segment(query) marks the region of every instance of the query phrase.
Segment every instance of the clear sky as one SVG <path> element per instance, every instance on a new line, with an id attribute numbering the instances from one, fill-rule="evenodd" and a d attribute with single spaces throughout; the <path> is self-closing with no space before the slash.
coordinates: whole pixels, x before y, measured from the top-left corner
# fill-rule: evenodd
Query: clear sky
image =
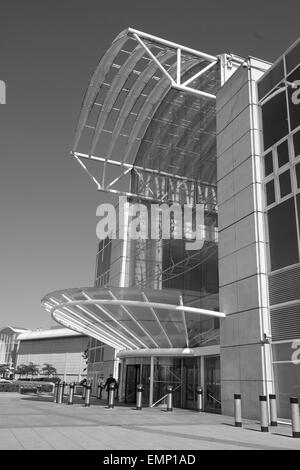
<path id="1" fill-rule="evenodd" d="M 0 79 L 5 81 L 7 86 L 7 105 L 0 105 L 0 285 L 1 300 L 0 326 L 9 325 L 33 328 L 47 327 L 54 323 L 40 305 L 41 297 L 52 290 L 93 284 L 96 247 L 96 209 L 99 203 L 107 199 L 88 178 L 69 155 L 82 99 L 92 73 L 102 55 L 119 32 L 129 26 L 211 54 L 233 52 L 242 56 L 252 55 L 272 62 L 299 36 L 300 0 L 277 1 L 273 0 L 225 0 L 125 0 L 2 0 L 0 11 Z"/>

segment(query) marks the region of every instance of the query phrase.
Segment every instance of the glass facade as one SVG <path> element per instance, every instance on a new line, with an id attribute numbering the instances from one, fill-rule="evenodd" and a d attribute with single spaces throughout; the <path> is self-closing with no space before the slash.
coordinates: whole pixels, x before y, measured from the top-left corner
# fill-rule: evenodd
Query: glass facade
<path id="1" fill-rule="evenodd" d="M 263 144 L 264 149 L 263 162 L 266 214 L 266 223 L 269 241 L 269 286 L 270 294 L 274 376 L 276 392 L 279 398 L 279 416 L 285 418 L 290 417 L 289 396 L 300 396 L 300 369 L 299 362 L 296 357 L 297 346 L 300 341 L 300 325 L 298 320 L 300 300 L 298 289 L 291 288 L 297 276 L 300 259 L 300 234 L 299 230 L 300 214 L 300 103 L 299 97 L 300 63 L 299 53 L 300 41 L 297 41 L 264 76 L 258 83 L 258 91 L 261 102 L 262 114 Z"/>
<path id="2" fill-rule="evenodd" d="M 104 240 L 100 240 L 96 257 L 95 287 L 101 287 L 109 283 L 110 264 L 111 258 L 111 250 L 112 240 L 108 238 Z"/>

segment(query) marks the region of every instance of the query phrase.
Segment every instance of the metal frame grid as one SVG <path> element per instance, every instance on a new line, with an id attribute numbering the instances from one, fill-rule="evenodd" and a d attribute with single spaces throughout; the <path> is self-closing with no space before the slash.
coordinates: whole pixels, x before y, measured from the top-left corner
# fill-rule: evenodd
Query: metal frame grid
<path id="1" fill-rule="evenodd" d="M 91 179 L 96 183 L 98 190 L 130 197 L 138 195 L 131 185 L 131 173 L 177 179 L 179 181 L 196 180 L 193 174 L 189 177 L 180 170 L 183 159 L 175 165 L 179 171 L 170 163 L 170 172 L 157 167 L 157 161 L 146 165 L 136 160 L 140 146 L 160 105 L 167 105 L 169 114 L 178 106 L 182 108 L 182 97 L 194 96 L 193 105 L 189 106 L 185 132 L 191 133 L 186 151 L 193 153 L 192 145 L 196 138 L 195 119 L 201 117 L 201 108 L 206 121 L 201 131 L 203 135 L 207 132 L 211 133 L 209 119 L 214 121 L 214 111 L 216 95 L 216 76 L 220 76 L 218 58 L 136 30 L 129 27 L 117 37 L 101 60 L 93 76 L 85 96 L 78 123 L 73 149 L 71 153 Z M 176 123 L 171 118 L 170 122 L 158 123 L 159 127 L 170 132 L 170 126 Z M 160 201 L 160 197 L 149 195 L 143 195 L 144 199 Z M 195 152 L 194 159 L 199 162 L 200 154 Z M 176 95 L 170 95 L 170 90 L 176 91 Z M 165 131 L 160 140 L 165 141 Z M 166 198 L 173 198 L 169 193 Z M 215 139 L 214 130 L 211 137 Z"/>

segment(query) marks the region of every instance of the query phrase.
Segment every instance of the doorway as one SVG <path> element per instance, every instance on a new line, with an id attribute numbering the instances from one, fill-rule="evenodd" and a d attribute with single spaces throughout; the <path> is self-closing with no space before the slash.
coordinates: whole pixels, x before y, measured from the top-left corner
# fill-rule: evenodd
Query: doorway
<path id="1" fill-rule="evenodd" d="M 196 388 L 200 383 L 200 378 L 199 369 L 198 358 L 189 358 L 183 360 L 183 366 L 185 381 L 184 379 L 183 398 L 183 408 L 192 409 L 196 409 Z"/>
<path id="2" fill-rule="evenodd" d="M 125 392 L 125 403 L 135 403 L 136 399 L 136 394 L 137 384 L 139 383 L 140 379 L 140 364 L 136 364 L 132 365 L 127 365 L 126 368 Z"/>

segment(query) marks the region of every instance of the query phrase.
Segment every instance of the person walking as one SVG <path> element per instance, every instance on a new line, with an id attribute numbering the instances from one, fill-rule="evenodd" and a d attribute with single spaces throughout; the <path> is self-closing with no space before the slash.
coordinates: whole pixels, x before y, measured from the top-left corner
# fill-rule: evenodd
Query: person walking
<path id="1" fill-rule="evenodd" d="M 112 383 L 115 385 L 115 390 L 117 390 L 118 386 L 116 379 L 113 376 L 113 374 L 110 374 L 106 381 L 104 388 L 107 392 L 107 401 L 109 398 L 109 388 Z"/>
<path id="2" fill-rule="evenodd" d="M 105 388 L 105 385 L 104 374 L 101 374 L 98 380 L 98 384 L 100 387 L 100 395 L 99 399 L 103 399 L 102 398 L 103 389 Z"/>

